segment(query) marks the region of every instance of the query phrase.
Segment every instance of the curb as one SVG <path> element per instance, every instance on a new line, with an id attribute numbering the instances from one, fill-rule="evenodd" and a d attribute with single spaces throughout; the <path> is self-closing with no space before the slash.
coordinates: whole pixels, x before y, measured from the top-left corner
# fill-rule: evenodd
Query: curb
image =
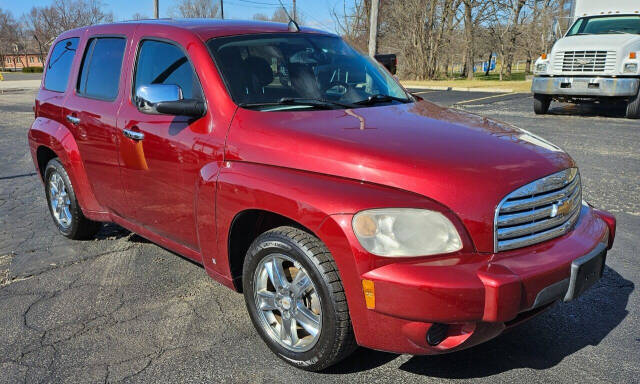
<path id="1" fill-rule="evenodd" d="M 0 95 L 2 95 L 8 93 L 22 92 L 28 90 L 35 89 L 37 88 L 0 88 Z"/>

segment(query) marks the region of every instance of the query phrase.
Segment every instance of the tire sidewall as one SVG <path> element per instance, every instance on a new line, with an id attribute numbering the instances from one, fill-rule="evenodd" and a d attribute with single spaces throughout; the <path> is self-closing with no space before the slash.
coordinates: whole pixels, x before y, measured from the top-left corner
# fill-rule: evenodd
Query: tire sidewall
<path id="1" fill-rule="evenodd" d="M 320 272 L 320 266 L 316 264 L 311 252 L 301 247 L 289 238 L 271 233 L 267 233 L 257 238 L 248 250 L 243 270 L 243 291 L 247 308 L 254 326 L 262 338 L 272 351 L 285 360 L 301 368 L 309 368 L 322 362 L 324 356 L 329 356 L 334 344 L 336 332 L 336 311 L 333 298 L 327 285 Z M 322 315 L 322 325 L 319 338 L 314 346 L 310 350 L 302 352 L 293 352 L 283 347 L 264 330 L 254 300 L 254 273 L 261 260 L 273 253 L 278 253 L 286 255 L 299 262 L 307 272 L 312 280 L 321 301 Z"/>
<path id="2" fill-rule="evenodd" d="M 74 191 L 67 173 L 63 166 L 57 159 L 52 159 L 47 165 L 45 169 L 45 193 L 49 212 L 56 226 L 60 233 L 67 237 L 72 237 L 78 228 L 78 217 L 77 213 L 79 208 L 76 199 Z M 65 229 L 56 219 L 52 210 L 50 198 L 49 184 L 51 176 L 55 171 L 60 175 L 62 179 L 70 199 L 70 210 L 72 218 L 71 225 Z"/>
<path id="3" fill-rule="evenodd" d="M 632 119 L 640 119 L 640 89 L 639 89 L 637 94 L 636 95 L 631 97 L 628 101 L 626 109 L 626 117 Z"/>

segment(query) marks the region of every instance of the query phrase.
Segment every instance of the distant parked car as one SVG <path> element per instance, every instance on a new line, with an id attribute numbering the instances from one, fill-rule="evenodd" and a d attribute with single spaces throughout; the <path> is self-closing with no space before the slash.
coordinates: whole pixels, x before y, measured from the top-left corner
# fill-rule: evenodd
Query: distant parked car
<path id="1" fill-rule="evenodd" d="M 382 64 L 391 74 L 395 75 L 397 70 L 397 56 L 394 54 L 379 54 L 374 56 L 376 60 Z"/>
<path id="2" fill-rule="evenodd" d="M 572 300 L 600 279 L 615 233 L 615 217 L 583 202 L 580 175 L 574 161 L 560 148 L 518 128 L 424 102 L 417 102 L 385 71 L 344 43 L 338 36 L 311 29 L 290 32 L 286 24 L 211 20 L 161 20 L 100 25 L 63 32 L 53 44 L 35 106 L 36 118 L 28 132 L 31 155 L 44 184 L 49 210 L 59 233 L 71 239 L 90 239 L 104 222 L 114 222 L 200 264 L 213 279 L 243 294 L 251 320 L 270 349 L 290 364 L 308 370 L 320 370 L 348 356 L 358 345 L 397 353 L 438 354 L 472 347 L 547 309 L 557 300 Z"/>

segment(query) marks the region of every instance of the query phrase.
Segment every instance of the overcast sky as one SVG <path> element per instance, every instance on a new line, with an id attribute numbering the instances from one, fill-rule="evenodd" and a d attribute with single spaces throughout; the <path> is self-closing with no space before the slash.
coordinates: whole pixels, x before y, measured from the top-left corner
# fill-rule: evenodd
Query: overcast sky
<path id="1" fill-rule="evenodd" d="M 304 20 L 306 25 L 334 32 L 334 22 L 329 11 L 333 8 L 341 10 L 343 6 L 343 0 L 297 0 L 297 7 Z M 225 18 L 240 19 L 252 19 L 253 14 L 262 13 L 270 16 L 278 6 L 278 0 L 224 0 Z M 153 0 L 104 0 L 105 8 L 113 13 L 115 20 L 127 20 L 137 13 L 150 17 L 153 15 Z M 19 18 L 23 13 L 27 12 L 34 6 L 40 6 L 52 4 L 52 0 L 0 0 L 0 8 L 10 11 L 15 18 Z M 168 17 L 175 6 L 177 0 L 160 0 L 160 17 Z M 282 0 L 286 7 L 291 7 L 291 0 Z M 346 0 L 348 5 L 352 4 L 354 0 Z"/>

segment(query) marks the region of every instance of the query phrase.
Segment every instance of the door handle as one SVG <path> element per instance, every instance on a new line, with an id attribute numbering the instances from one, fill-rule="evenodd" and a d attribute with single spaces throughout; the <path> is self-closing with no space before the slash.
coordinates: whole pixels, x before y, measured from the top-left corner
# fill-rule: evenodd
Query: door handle
<path id="1" fill-rule="evenodd" d="M 80 118 L 74 116 L 70 114 L 66 116 L 66 120 L 75 125 L 78 125 L 80 122 Z"/>
<path id="2" fill-rule="evenodd" d="M 139 141 L 144 139 L 144 133 L 136 131 L 125 129 L 123 131 L 123 135 L 133 140 Z"/>

